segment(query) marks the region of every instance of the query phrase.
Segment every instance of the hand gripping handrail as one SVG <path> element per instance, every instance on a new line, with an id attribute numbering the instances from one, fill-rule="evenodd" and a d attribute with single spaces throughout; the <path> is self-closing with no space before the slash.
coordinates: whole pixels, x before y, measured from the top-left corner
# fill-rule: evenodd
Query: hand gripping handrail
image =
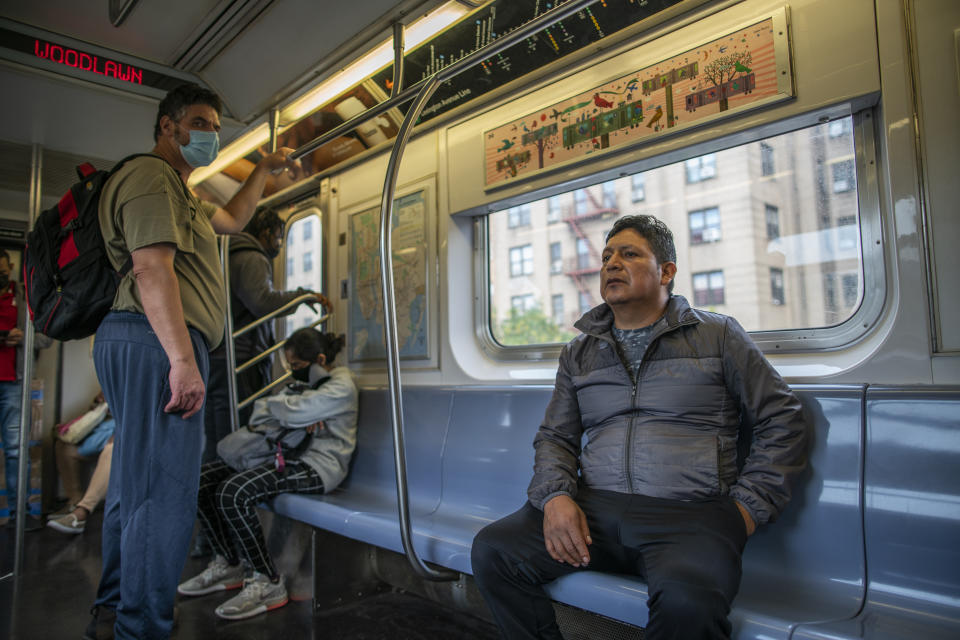
<path id="1" fill-rule="evenodd" d="M 403 414 L 393 274 L 392 247 L 392 224 L 393 202 L 400 159 L 411 134 L 415 122 L 440 83 L 451 78 L 478 63 L 591 4 L 597 0 L 573 0 L 553 9 L 418 83 L 297 150 L 291 157 L 297 157 L 320 146 L 326 137 L 340 134 L 347 125 L 354 125 L 373 117 L 372 112 L 380 113 L 408 99 L 407 93 L 420 89 L 399 130 L 388 163 L 381 204 L 380 247 L 381 275 L 389 385 L 391 402 L 399 516 L 403 548 L 415 572 L 422 577 L 431 580 L 456 580 L 459 573 L 444 569 L 438 570 L 427 566 L 417 553 L 412 543 L 405 461 Z"/>
<path id="2" fill-rule="evenodd" d="M 237 367 L 234 340 L 248 332 L 302 304 L 317 301 L 316 294 L 308 293 L 297 297 L 282 306 L 235 331 L 233 327 L 232 304 L 230 295 L 226 296 L 225 335 L 230 335 L 233 339 L 225 341 L 227 371 L 233 373 L 227 376 L 228 384 L 228 394 L 231 410 L 231 431 L 236 431 L 239 426 L 239 410 L 247 406 L 266 392 L 274 388 L 289 378 L 289 373 L 273 381 L 263 388 L 240 401 L 236 381 L 236 375 L 251 367 L 280 349 L 285 344 L 285 340 L 280 341 Z M 223 235 L 221 243 L 221 259 L 222 275 L 226 291 L 230 291 L 229 254 L 230 235 Z M 316 327 L 329 319 L 330 314 L 326 313 L 310 323 L 309 327 Z"/>

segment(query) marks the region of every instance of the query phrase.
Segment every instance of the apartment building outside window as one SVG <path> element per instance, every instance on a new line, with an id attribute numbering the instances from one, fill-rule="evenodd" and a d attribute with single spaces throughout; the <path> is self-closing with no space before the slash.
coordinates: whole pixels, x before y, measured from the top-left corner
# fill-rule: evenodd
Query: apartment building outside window
<path id="1" fill-rule="evenodd" d="M 778 268 L 770 268 L 771 299 L 774 305 L 782 305 L 785 303 L 784 284 L 784 279 L 783 270 Z"/>
<path id="2" fill-rule="evenodd" d="M 532 294 L 522 294 L 522 295 L 511 296 L 511 308 L 516 310 L 522 313 L 536 308 L 536 297 Z"/>
<path id="3" fill-rule="evenodd" d="M 551 316 L 554 323 L 560 326 L 565 325 L 563 316 L 564 310 L 564 296 L 561 294 L 555 294 L 551 296 Z"/>
<path id="4" fill-rule="evenodd" d="M 721 224 L 719 211 L 717 207 L 702 209 L 689 212 L 690 244 L 703 244 L 721 241 Z"/>
<path id="5" fill-rule="evenodd" d="M 778 207 L 770 204 L 765 204 L 765 216 L 767 235 L 768 240 L 775 240 L 780 238 L 780 219 Z"/>
<path id="6" fill-rule="evenodd" d="M 579 308 L 579 313 L 584 314 L 590 310 L 593 306 L 593 300 L 588 292 L 581 291 L 578 296 Z"/>
<path id="7" fill-rule="evenodd" d="M 771 145 L 762 142 L 760 143 L 761 163 L 761 176 L 769 176 L 775 174 L 774 150 Z"/>
<path id="8" fill-rule="evenodd" d="M 562 244 L 559 242 L 553 242 L 550 245 L 551 266 L 549 271 L 553 274 L 559 274 L 563 272 L 562 251 Z"/>
<path id="9" fill-rule="evenodd" d="M 548 199 L 548 204 L 547 219 L 548 223 L 552 223 L 560 221 L 562 219 L 563 205 L 563 198 L 560 196 L 555 196 Z"/>
<path id="10" fill-rule="evenodd" d="M 511 228 L 530 226 L 531 222 L 531 214 L 529 205 L 522 205 L 508 210 L 508 227 Z"/>
<path id="11" fill-rule="evenodd" d="M 307 219 L 303 224 L 303 240 L 306 242 L 312 239 L 312 226 L 313 228 L 312 220 Z"/>
<path id="12" fill-rule="evenodd" d="M 312 251 L 308 251 L 303 254 L 303 271 L 308 272 L 312 271 L 313 267 L 313 258 Z"/>
<path id="13" fill-rule="evenodd" d="M 828 134 L 830 138 L 838 138 L 852 132 L 852 124 L 850 118 L 843 118 L 841 119 L 831 121 L 828 126 Z"/>
<path id="14" fill-rule="evenodd" d="M 613 181 L 609 181 L 602 184 L 603 202 L 605 208 L 617 208 L 617 201 L 616 186 Z"/>
<path id="15" fill-rule="evenodd" d="M 589 205 L 589 200 L 588 195 L 585 189 L 579 189 L 574 192 L 574 207 L 576 215 L 581 215 L 587 212 Z"/>
<path id="16" fill-rule="evenodd" d="M 584 238 L 578 238 L 576 243 L 577 257 L 577 263 L 578 269 L 588 269 L 591 265 L 591 258 L 589 241 Z"/>
<path id="17" fill-rule="evenodd" d="M 716 270 L 714 271 L 693 273 L 694 305 L 699 306 L 720 305 L 724 304 L 725 297 L 724 292 L 724 278 L 722 270 Z"/>
<path id="18" fill-rule="evenodd" d="M 716 154 L 708 154 L 687 160 L 685 164 L 687 181 L 689 183 L 695 183 L 716 177 L 717 173 L 716 166 Z"/>
<path id="19" fill-rule="evenodd" d="M 532 245 L 529 244 L 511 248 L 509 253 L 510 261 L 510 273 L 511 277 L 516 277 L 524 275 L 531 275 L 533 272 L 533 252 Z"/>
<path id="20" fill-rule="evenodd" d="M 852 160 L 844 160 L 833 163 L 831 167 L 833 190 L 836 193 L 846 192 L 854 189 L 856 184 L 855 179 L 855 172 L 854 165 Z"/>
<path id="21" fill-rule="evenodd" d="M 645 175 L 641 173 L 642 174 L 634 174 L 631 178 L 631 193 L 633 202 L 637 202 L 645 200 Z"/>

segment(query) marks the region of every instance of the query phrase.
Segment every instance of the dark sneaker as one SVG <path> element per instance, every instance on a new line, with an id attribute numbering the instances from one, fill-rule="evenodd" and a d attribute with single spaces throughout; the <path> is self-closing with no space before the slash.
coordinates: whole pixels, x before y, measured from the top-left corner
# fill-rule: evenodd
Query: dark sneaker
<path id="1" fill-rule="evenodd" d="M 114 627 L 116 620 L 116 613 L 115 609 L 108 607 L 94 605 L 90 610 L 92 618 L 85 631 L 83 636 L 83 640 L 113 640 L 114 636 Z"/>
<path id="2" fill-rule="evenodd" d="M 289 601 L 282 576 L 277 583 L 274 583 L 266 576 L 255 571 L 252 576 L 244 581 L 241 593 L 217 607 L 214 611 L 218 617 L 229 620 L 237 620 L 249 618 L 283 606 Z"/>

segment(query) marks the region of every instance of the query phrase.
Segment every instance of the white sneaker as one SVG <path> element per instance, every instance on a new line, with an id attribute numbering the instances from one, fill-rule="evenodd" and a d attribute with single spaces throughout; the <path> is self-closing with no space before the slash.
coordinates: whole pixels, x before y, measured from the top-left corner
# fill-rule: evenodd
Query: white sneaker
<path id="1" fill-rule="evenodd" d="M 215 612 L 218 617 L 229 620 L 236 620 L 249 618 L 283 606 L 289 601 L 283 578 L 276 583 L 272 583 L 268 577 L 255 571 L 252 576 L 244 580 L 243 589 L 240 593 L 216 608 Z"/>
<path id="2" fill-rule="evenodd" d="M 220 591 L 240 588 L 243 584 L 244 570 L 242 564 L 230 565 L 222 555 L 215 555 L 214 559 L 210 562 L 205 570 L 198 575 L 180 584 L 177 590 L 179 594 L 189 596 L 197 596 Z"/>
<path id="3" fill-rule="evenodd" d="M 63 533 L 78 534 L 82 533 L 85 529 L 85 520 L 81 520 L 71 513 L 69 513 L 58 518 L 49 520 L 47 526 Z"/>

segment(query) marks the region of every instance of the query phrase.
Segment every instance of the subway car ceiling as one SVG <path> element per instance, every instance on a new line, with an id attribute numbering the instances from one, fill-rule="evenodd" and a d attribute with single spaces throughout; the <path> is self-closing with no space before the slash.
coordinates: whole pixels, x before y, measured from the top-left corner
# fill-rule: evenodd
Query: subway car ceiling
<path id="1" fill-rule="evenodd" d="M 264 118 L 269 109 L 364 51 L 371 43 L 390 37 L 392 21 L 410 22 L 442 5 L 442 0 L 362 0 L 352 3 L 350 11 L 336 10 L 335 4 L 301 0 L 174 0 L 165 3 L 143 2 L 108 3 L 132 6 L 123 21 L 116 28 L 111 22 L 106 1 L 80 4 L 63 0 L 4 3 L 0 18 L 0 86 L 4 86 L 0 140 L 18 145 L 40 144 L 49 149 L 99 159 L 115 160 L 152 145 L 151 127 L 158 99 L 179 79 L 199 81 L 216 91 L 225 102 L 222 136 L 224 146 L 253 121 Z M 158 88 L 104 76 L 101 68 L 113 60 L 123 69 L 128 65 L 165 78 Z M 37 61 L 47 43 L 98 59 L 88 65 Z M 471 3 L 462 3 L 464 13 Z"/>

